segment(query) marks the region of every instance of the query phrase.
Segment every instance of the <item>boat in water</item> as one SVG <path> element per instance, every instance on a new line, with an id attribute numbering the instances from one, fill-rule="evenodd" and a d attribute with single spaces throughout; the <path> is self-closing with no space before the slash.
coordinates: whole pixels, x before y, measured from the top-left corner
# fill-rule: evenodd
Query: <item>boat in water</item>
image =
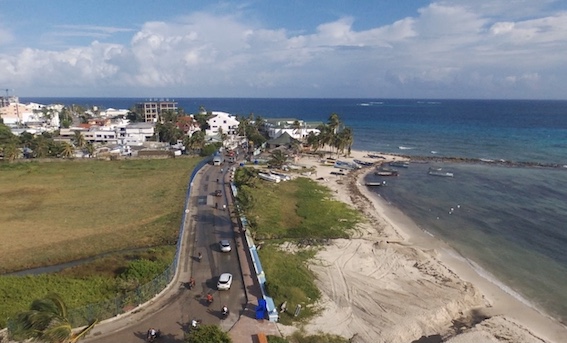
<path id="1" fill-rule="evenodd" d="M 449 177 L 453 177 L 454 175 L 453 173 L 444 171 L 441 167 L 430 167 L 428 171 L 428 174 L 434 176 Z"/>
<path id="2" fill-rule="evenodd" d="M 374 174 L 378 176 L 398 176 L 398 171 L 394 170 L 395 169 L 383 168 L 379 168 Z"/>
<path id="3" fill-rule="evenodd" d="M 409 161 L 393 161 L 389 163 L 389 166 L 399 168 L 408 168 L 409 166 Z"/>
<path id="4" fill-rule="evenodd" d="M 372 187 L 381 186 L 385 184 L 385 180 L 384 182 L 367 182 L 366 181 L 365 186 Z"/>
<path id="5" fill-rule="evenodd" d="M 374 162 L 365 161 L 356 159 L 354 159 L 353 162 L 359 165 L 364 166 L 370 166 L 374 165 Z"/>

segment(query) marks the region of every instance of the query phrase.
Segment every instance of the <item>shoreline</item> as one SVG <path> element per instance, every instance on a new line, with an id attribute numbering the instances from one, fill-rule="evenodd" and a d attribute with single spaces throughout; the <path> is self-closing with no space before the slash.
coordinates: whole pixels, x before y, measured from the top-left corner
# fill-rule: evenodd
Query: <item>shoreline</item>
<path id="1" fill-rule="evenodd" d="M 459 295 L 453 295 L 460 309 L 445 312 L 443 318 L 434 318 L 441 322 L 446 321 L 450 316 L 452 321 L 459 320 L 459 316 L 465 315 L 469 312 L 480 314 L 491 319 L 471 323 L 466 330 L 462 328 L 451 334 L 450 322 L 437 328 L 438 333 L 447 338 L 442 342 L 458 342 L 473 342 L 482 339 L 487 342 L 503 342 L 494 337 L 505 337 L 512 338 L 511 342 L 546 342 L 561 343 L 567 338 L 567 328 L 558 321 L 506 291 L 500 284 L 507 286 L 496 279 L 491 281 L 489 273 L 481 271 L 469 260 L 458 253 L 441 239 L 426 232 L 400 210 L 368 190 L 363 181 L 364 177 L 373 170 L 368 168 L 357 171 L 350 171 L 343 177 L 329 174 L 336 169 L 332 166 L 323 166 L 311 159 L 302 158 L 302 162 L 310 164 L 317 170 L 313 179 L 334 190 L 336 198 L 357 208 L 370 217 L 375 217 L 370 220 L 372 229 L 366 229 L 367 232 L 351 239 L 373 240 L 380 243 L 381 248 L 394 245 L 410 248 L 431 256 L 434 264 L 438 264 L 435 268 L 446 269 L 449 277 L 454 273 L 455 279 L 452 287 L 456 287 L 464 282 L 471 285 L 474 291 L 465 296 L 471 296 L 463 302 Z M 340 159 L 348 161 L 355 159 L 377 162 L 384 162 L 408 158 L 396 155 L 373 153 L 371 154 L 386 156 L 385 160 L 370 159 L 365 156 L 370 152 L 352 151 L 350 157 Z M 437 292 L 445 296 L 448 290 L 441 287 L 431 290 L 432 296 L 438 296 Z M 306 327 L 316 330 L 322 324 L 322 320 L 315 320 Z M 424 336 L 433 332 L 435 328 L 427 328 L 422 331 Z M 324 306 L 329 306 L 328 302 L 333 300 L 333 291 Z M 397 336 L 400 342 L 408 337 Z M 475 298 L 476 290 L 480 294 L 480 299 Z M 345 333 L 352 335 L 352 331 L 344 329 Z M 484 338 L 493 336 L 492 341 Z M 316 266 L 315 271 L 321 273 Z M 443 312 L 447 309 L 437 309 Z M 322 316 L 330 315 L 324 312 Z M 324 280 L 321 286 L 325 287 Z M 424 259 L 429 262 L 428 257 Z"/>

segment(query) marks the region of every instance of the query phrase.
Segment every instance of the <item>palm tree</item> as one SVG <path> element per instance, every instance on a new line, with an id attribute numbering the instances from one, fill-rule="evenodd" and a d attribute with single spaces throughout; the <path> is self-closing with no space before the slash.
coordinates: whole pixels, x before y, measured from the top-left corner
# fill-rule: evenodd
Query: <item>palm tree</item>
<path id="1" fill-rule="evenodd" d="M 75 132 L 74 130 L 74 135 L 73 139 L 75 146 L 76 146 L 81 149 L 83 148 L 86 142 L 84 137 L 80 131 L 76 130 Z"/>
<path id="2" fill-rule="evenodd" d="M 347 148 L 347 156 L 350 156 L 352 145 L 354 140 L 353 135 L 352 129 L 348 127 L 346 127 L 338 134 L 340 145 L 340 149 L 344 154 L 344 148 Z"/>
<path id="3" fill-rule="evenodd" d="M 330 130 L 333 134 L 336 134 L 339 127 L 341 123 L 341 121 L 337 113 L 332 113 L 329 118 L 328 120 L 328 124 L 327 124 Z"/>
<path id="4" fill-rule="evenodd" d="M 91 142 L 87 142 L 85 146 L 85 149 L 88 154 L 89 157 L 93 157 L 95 149 L 93 144 Z"/>
<path id="5" fill-rule="evenodd" d="M 268 164 L 276 168 L 280 168 L 286 163 L 288 156 L 283 151 L 278 149 L 279 150 L 275 150 L 271 153 L 271 157 L 268 163 Z"/>
<path id="6" fill-rule="evenodd" d="M 301 123 L 297 120 L 296 120 L 292 123 L 291 127 L 294 131 L 293 130 L 294 134 L 298 134 L 297 133 L 301 128 Z M 301 135 L 300 136 L 301 138 Z"/>
<path id="7" fill-rule="evenodd" d="M 73 154 L 74 154 L 75 150 L 74 146 L 68 143 L 64 142 L 63 144 L 62 142 L 62 149 L 61 153 L 62 157 L 67 158 L 72 158 Z"/>
<path id="8" fill-rule="evenodd" d="M 307 143 L 313 150 L 315 152 L 319 149 L 320 145 L 320 137 L 312 131 L 311 133 L 310 131 L 307 137 Z"/>
<path id="9" fill-rule="evenodd" d="M 77 333 L 73 333 L 71 324 L 68 317 L 68 313 L 66 305 L 59 295 L 55 294 L 50 294 L 44 298 L 35 300 L 32 303 L 29 310 L 18 314 L 15 321 L 15 325 L 11 330 L 10 335 L 15 338 L 31 339 L 51 343 L 74 343 L 85 336 L 97 323 L 96 319 L 90 322 L 86 328 Z"/>

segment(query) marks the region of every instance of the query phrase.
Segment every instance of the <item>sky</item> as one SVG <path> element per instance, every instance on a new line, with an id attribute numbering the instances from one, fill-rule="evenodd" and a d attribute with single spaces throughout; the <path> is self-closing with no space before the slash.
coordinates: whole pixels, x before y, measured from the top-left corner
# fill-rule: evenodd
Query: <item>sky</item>
<path id="1" fill-rule="evenodd" d="M 182 0 L 0 0 L 0 91 L 22 97 L 189 97 L 320 98 L 528 99 L 567 99 L 567 0 L 352 0 L 220 1 Z"/>

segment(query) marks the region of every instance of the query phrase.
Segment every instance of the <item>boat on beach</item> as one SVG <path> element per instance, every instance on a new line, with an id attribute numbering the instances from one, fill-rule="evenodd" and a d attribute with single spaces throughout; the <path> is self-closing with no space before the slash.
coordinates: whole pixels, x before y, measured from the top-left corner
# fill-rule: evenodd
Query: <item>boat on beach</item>
<path id="1" fill-rule="evenodd" d="M 275 175 L 264 173 L 258 173 L 258 177 L 266 181 L 268 181 L 278 183 L 281 181 L 280 177 Z"/>
<path id="2" fill-rule="evenodd" d="M 428 174 L 434 176 L 449 177 L 453 177 L 454 175 L 453 173 L 444 171 L 441 167 L 430 167 L 428 171 Z"/>

